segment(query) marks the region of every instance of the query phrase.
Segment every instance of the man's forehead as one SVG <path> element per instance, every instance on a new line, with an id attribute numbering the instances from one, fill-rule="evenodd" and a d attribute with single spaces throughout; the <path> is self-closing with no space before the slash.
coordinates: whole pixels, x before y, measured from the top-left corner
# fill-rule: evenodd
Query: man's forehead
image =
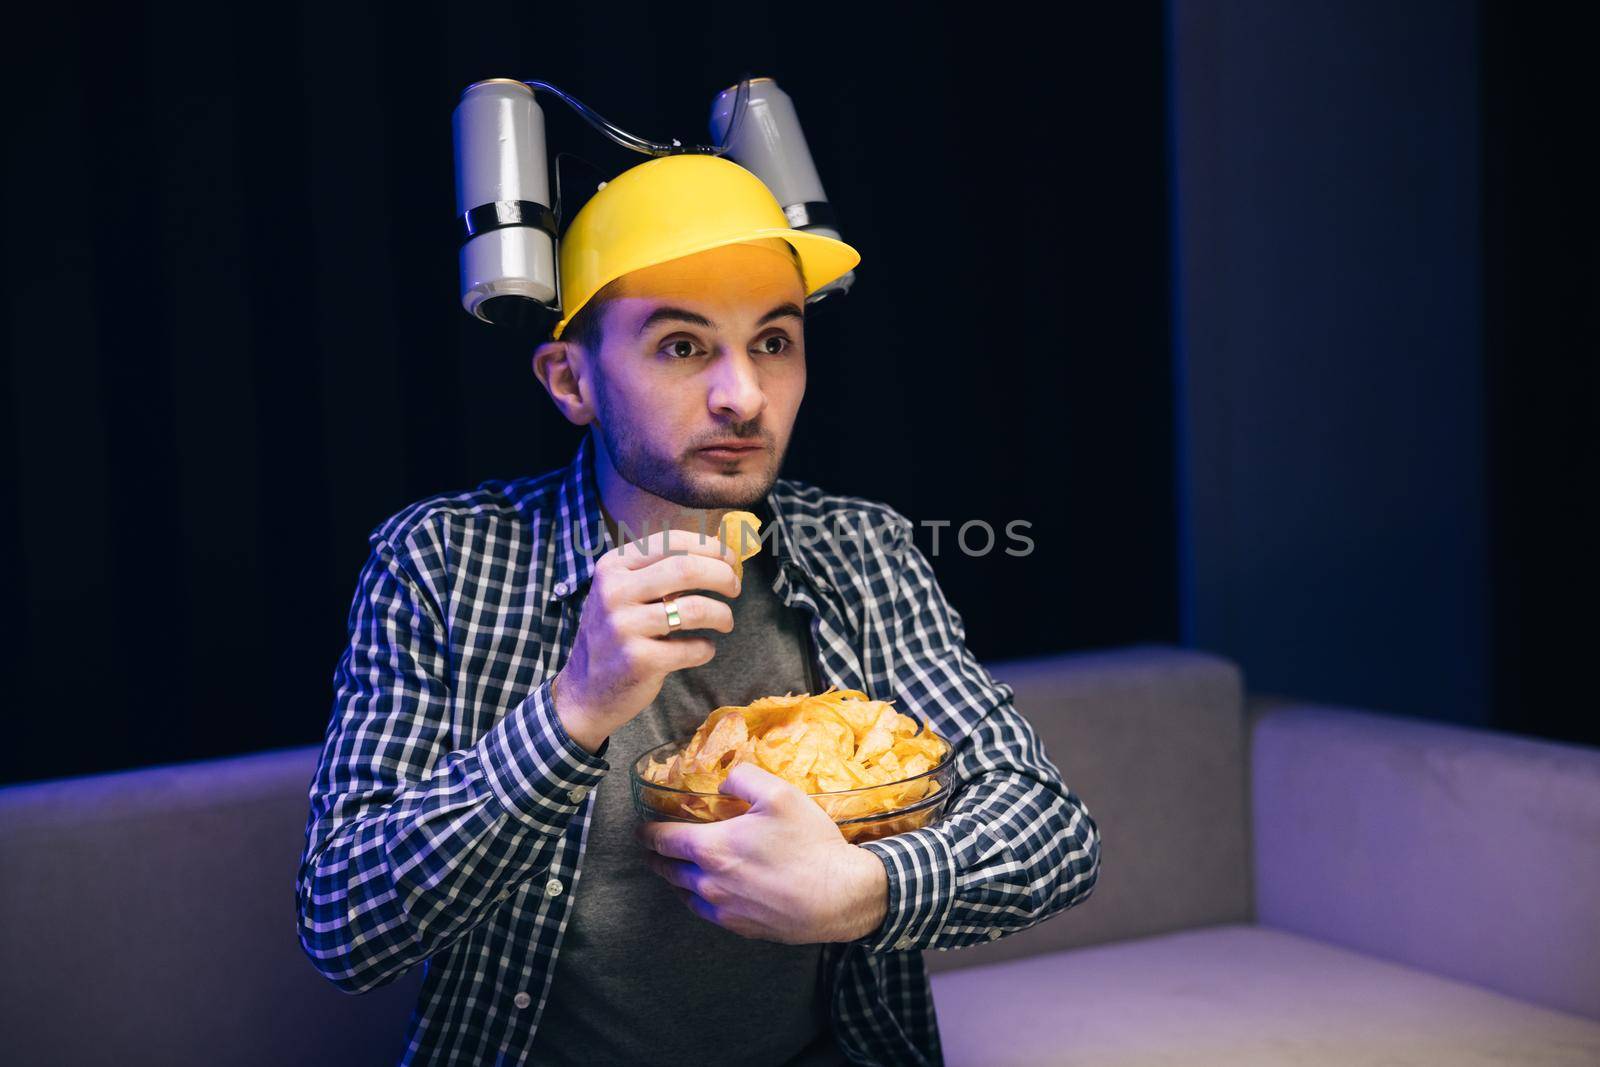
<path id="1" fill-rule="evenodd" d="M 740 306 L 754 313 L 765 312 L 781 302 L 804 303 L 804 284 L 796 263 L 787 253 L 746 245 L 713 249 L 639 270 L 617 279 L 610 299 L 615 300 L 618 317 L 627 320 L 645 320 L 664 307 L 691 309 L 712 320 L 717 312 Z"/>

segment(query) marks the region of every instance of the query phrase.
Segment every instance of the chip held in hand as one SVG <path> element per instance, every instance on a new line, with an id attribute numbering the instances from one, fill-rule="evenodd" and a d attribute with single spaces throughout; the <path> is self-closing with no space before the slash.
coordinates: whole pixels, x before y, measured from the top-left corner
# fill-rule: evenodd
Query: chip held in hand
<path id="1" fill-rule="evenodd" d="M 738 559 L 732 564 L 736 574 L 742 583 L 742 562 L 761 551 L 761 520 L 751 512 L 733 509 L 725 514 L 719 526 L 718 539 L 730 549 Z"/>

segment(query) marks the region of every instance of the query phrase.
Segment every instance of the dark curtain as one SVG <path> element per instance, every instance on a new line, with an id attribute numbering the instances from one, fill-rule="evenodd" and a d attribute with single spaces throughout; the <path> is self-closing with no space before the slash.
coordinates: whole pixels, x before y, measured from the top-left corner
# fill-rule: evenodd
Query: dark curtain
<path id="1" fill-rule="evenodd" d="M 1508 730 L 1600 745 L 1591 657 L 1600 638 L 1593 611 L 1600 600 L 1600 509 L 1595 505 L 1600 478 L 1600 342 L 1596 338 L 1600 298 L 1600 165 L 1594 151 L 1596 93 L 1593 73 L 1596 20 L 1586 9 L 1549 9 L 1493 0 L 1482 8 L 1486 381 L 1491 532 L 1495 725 Z"/>
<path id="2" fill-rule="evenodd" d="M 493 75 L 552 80 L 621 125 L 649 136 L 703 140 L 711 96 L 747 71 L 774 76 L 795 101 L 846 238 L 864 252 L 856 290 L 809 326 L 810 385 L 785 474 L 891 503 L 915 520 L 1029 520 L 1036 551 L 1028 558 L 951 552 L 948 528 L 935 567 L 985 660 L 1176 637 L 1163 9 L 1152 2 L 977 18 L 969 8 L 905 7 L 881 25 L 855 12 L 741 4 L 714 15 L 678 5 L 436 5 L 430 9 L 319 4 L 71 7 L 14 29 L 8 57 L 5 287 L 0 310 L 7 350 L 0 532 L 10 565 L 7 725 L 0 780 L 15 781 L 310 743 L 323 737 L 353 588 L 374 525 L 415 498 L 562 465 L 577 441 L 531 376 L 526 346 L 466 317 L 458 305 L 449 113 L 467 83 Z M 614 173 L 638 162 L 549 101 L 549 139 Z"/>

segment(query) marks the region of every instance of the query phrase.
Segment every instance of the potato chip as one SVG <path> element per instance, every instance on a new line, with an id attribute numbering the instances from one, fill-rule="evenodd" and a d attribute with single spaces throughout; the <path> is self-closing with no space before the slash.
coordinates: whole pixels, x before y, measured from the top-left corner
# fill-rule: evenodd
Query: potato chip
<path id="1" fill-rule="evenodd" d="M 737 558 L 732 567 L 742 582 L 743 561 L 761 552 L 761 520 L 749 511 L 734 510 L 726 512 L 719 525 L 718 539 L 728 546 Z"/>

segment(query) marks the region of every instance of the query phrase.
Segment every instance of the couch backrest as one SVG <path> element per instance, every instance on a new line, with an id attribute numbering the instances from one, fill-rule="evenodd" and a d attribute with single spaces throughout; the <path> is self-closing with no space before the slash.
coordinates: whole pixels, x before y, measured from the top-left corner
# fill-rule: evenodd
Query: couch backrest
<path id="1" fill-rule="evenodd" d="M 359 998 L 343 993 L 320 976 L 298 946 L 294 883 L 319 745 L 256 755 L 0 789 L 0 1060 L 10 1063 L 304 1065 L 391 1065 L 399 1061 L 406 1024 L 420 985 L 421 968 Z"/>
<path id="2" fill-rule="evenodd" d="M 212 1064 L 393 1064 L 420 985 L 421 968 L 359 998 L 346 995 L 320 977 L 298 947 L 293 886 L 318 745 L 250 756 L 0 789 L 0 958 L 6 966 L 0 1016 L 6 1056 L 20 1062 Z M 1224 659 L 1170 648 L 1144 647 L 999 663 L 991 671 L 1016 689 L 1016 705 L 1037 726 L 1049 754 L 1095 818 L 1102 836 L 1102 867 L 1095 893 L 1079 907 L 1011 938 L 956 952 L 927 954 L 936 968 L 1247 918 L 1250 912 L 1239 673 Z"/>
<path id="3" fill-rule="evenodd" d="M 1209 654 L 1159 645 L 988 664 L 991 674 L 1015 689 L 1014 703 L 1041 735 L 1046 751 L 1097 823 L 1102 838 L 1101 867 L 1093 894 L 1077 906 L 1033 928 L 992 943 L 925 955 L 931 969 L 941 970 L 1211 924 L 1249 920 L 1252 914 L 1242 679 L 1233 663 Z"/>
<path id="4" fill-rule="evenodd" d="M 1253 805 L 1259 921 L 1484 986 L 1536 1003 L 1600 1019 L 1600 749 L 1368 711 L 1281 703 L 1264 709 L 1253 730 Z"/>

